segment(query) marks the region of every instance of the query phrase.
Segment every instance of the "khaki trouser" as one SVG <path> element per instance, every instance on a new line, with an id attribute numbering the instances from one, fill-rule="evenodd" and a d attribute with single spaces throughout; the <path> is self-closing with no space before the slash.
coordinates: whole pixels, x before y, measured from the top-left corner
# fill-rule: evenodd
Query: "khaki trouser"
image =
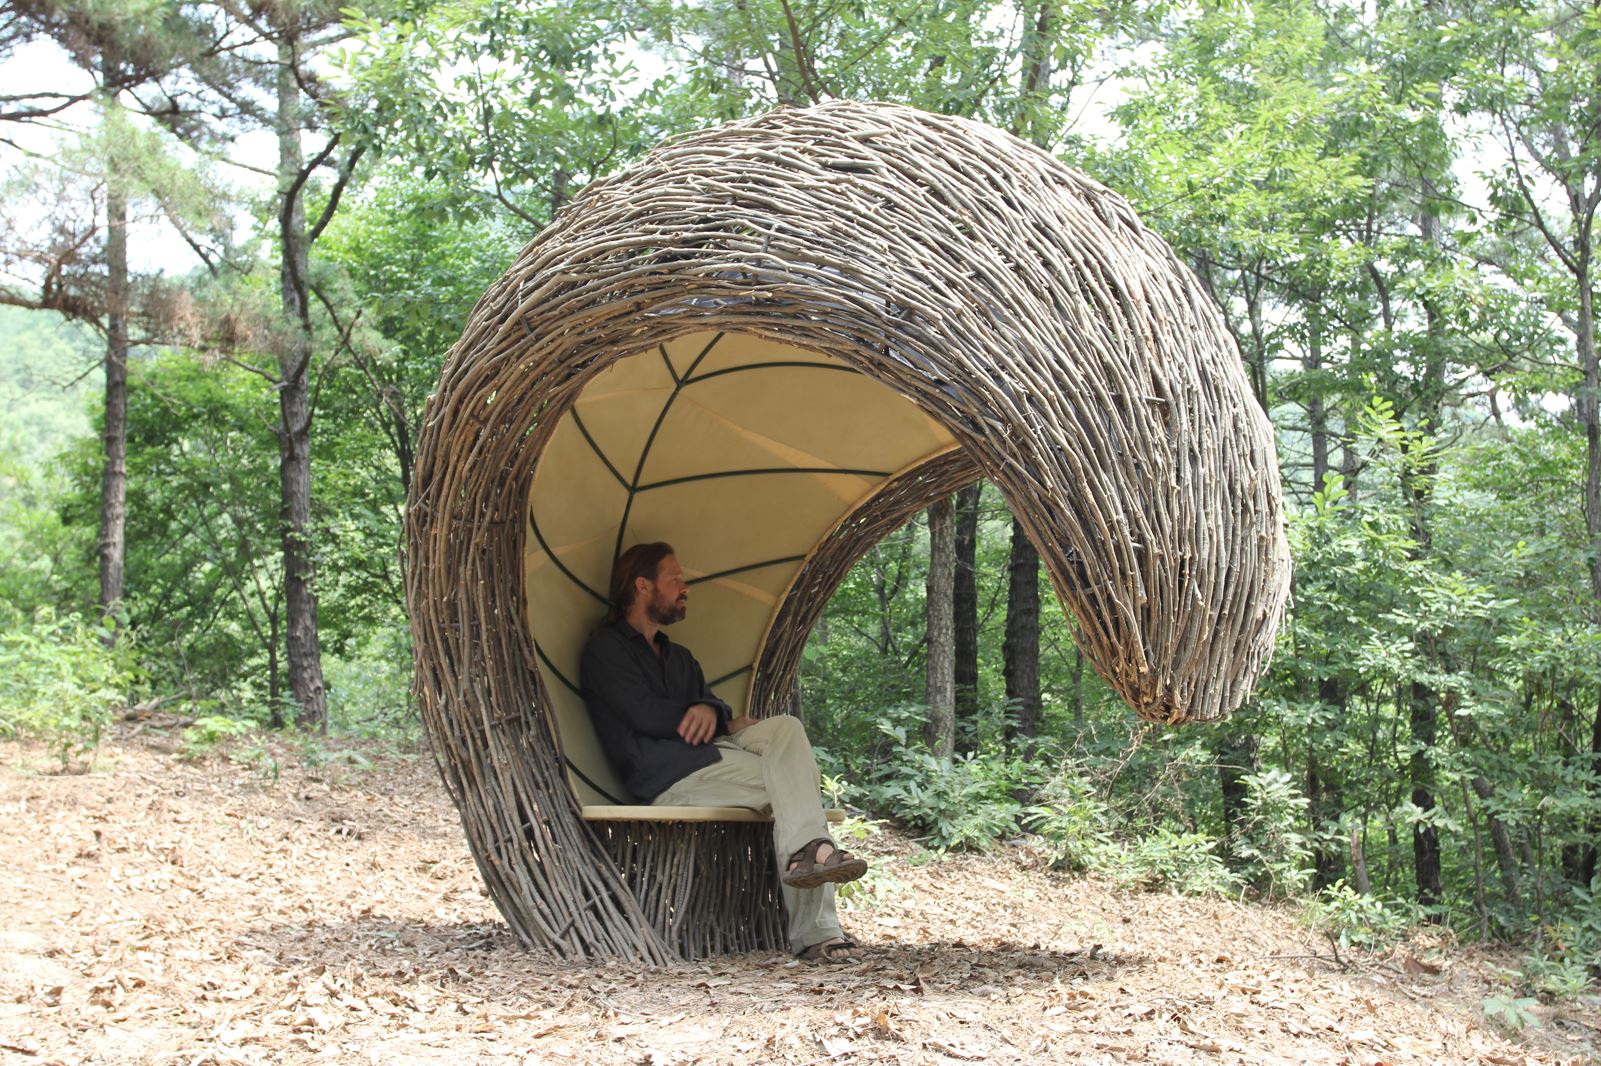
<path id="1" fill-rule="evenodd" d="M 720 760 L 681 779 L 654 800 L 657 805 L 748 807 L 773 816 L 774 841 L 780 877 L 793 854 L 812 839 L 830 837 L 820 798 L 820 776 L 816 760 L 799 718 L 782 715 L 765 719 L 734 734 L 716 738 Z M 812 889 L 781 888 L 788 920 L 787 937 L 793 952 L 843 934 L 836 915 L 834 885 L 825 885 Z"/>

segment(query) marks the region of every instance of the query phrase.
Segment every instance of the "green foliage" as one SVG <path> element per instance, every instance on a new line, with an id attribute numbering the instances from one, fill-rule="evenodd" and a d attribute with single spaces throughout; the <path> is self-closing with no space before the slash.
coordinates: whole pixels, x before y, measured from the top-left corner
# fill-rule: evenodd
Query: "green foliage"
<path id="1" fill-rule="evenodd" d="M 1341 950 L 1351 949 L 1378 950 L 1397 943 L 1419 920 L 1417 907 L 1396 900 L 1361 894 L 1342 881 L 1327 887 L 1308 902 L 1303 913 L 1303 920 L 1308 927 L 1330 939 Z"/>
<path id="2" fill-rule="evenodd" d="M 255 722 L 233 718 L 225 715 L 207 714 L 198 717 L 181 732 L 180 758 L 191 761 L 203 759 L 228 741 L 255 734 L 259 727 Z"/>
<path id="3" fill-rule="evenodd" d="M 1538 1001 L 1532 997 L 1513 997 L 1502 995 L 1487 997 L 1481 1004 L 1481 1009 L 1486 1016 L 1505 1025 L 1514 1030 L 1520 1030 L 1526 1027 L 1542 1027 L 1538 1017 L 1529 1009 L 1537 1005 Z"/>
<path id="4" fill-rule="evenodd" d="M 461 0 L 426 6 L 413 17 L 394 18 L 386 11 L 348 12 L 348 23 L 358 42 L 343 53 L 345 72 L 373 104 L 370 112 L 346 116 L 351 132 L 364 139 L 385 139 L 393 158 L 405 161 L 407 171 L 451 191 L 453 211 L 476 214 L 496 207 L 535 227 L 576 190 L 677 128 L 660 124 L 657 107 L 674 80 L 646 78 L 634 65 L 636 22 L 614 4 L 585 0 L 514 5 Z M 388 128 L 373 128 L 379 118 L 388 121 Z"/>
<path id="5" fill-rule="evenodd" d="M 654 103 L 669 113 L 732 118 L 783 105 L 833 98 L 893 100 L 934 111 L 983 119 L 1043 146 L 1073 145 L 1071 95 L 1088 81 L 1098 58 L 1113 46 L 1120 31 L 1146 17 L 1139 5 L 1076 2 L 1054 5 L 1043 27 L 1036 12 L 991 0 L 958 0 L 934 4 L 892 0 L 888 3 L 809 7 L 772 0 L 732 3 L 723 0 L 654 0 L 643 5 L 648 38 L 684 76 Z"/>
<path id="6" fill-rule="evenodd" d="M 265 782 L 275 784 L 279 779 L 282 767 L 273 746 L 262 732 L 256 731 L 246 735 L 229 749 L 228 758 L 231 763 L 252 769 Z"/>
<path id="7" fill-rule="evenodd" d="M 1246 788 L 1245 816 L 1231 842 L 1233 855 L 1240 863 L 1239 874 L 1271 898 L 1299 895 L 1310 883 L 1312 872 L 1308 865 L 1311 854 L 1309 835 L 1303 830 L 1307 802 L 1287 772 L 1277 768 L 1269 768 L 1243 777 Z"/>
<path id="8" fill-rule="evenodd" d="M 92 579 L 92 532 L 64 525 L 59 505 L 63 482 L 57 461 L 61 452 L 90 429 L 87 400 L 93 389 L 95 375 L 84 370 L 94 366 L 91 335 L 53 314 L 0 305 L 0 409 L 7 413 L 0 425 L 0 620 L 10 614 L 28 618 L 41 608 L 69 614 L 86 602 L 85 587 Z"/>
<path id="9" fill-rule="evenodd" d="M 286 751 L 292 762 L 307 768 L 338 766 L 364 771 L 371 768 L 371 759 L 355 748 L 334 744 L 316 731 L 295 729 L 280 737 L 265 731 L 259 721 L 222 714 L 203 714 L 194 719 L 182 732 L 179 758 L 197 761 L 222 753 L 232 763 L 252 769 L 267 782 L 278 781 Z"/>
<path id="10" fill-rule="evenodd" d="M 887 759 L 855 789 L 855 797 L 870 810 L 901 822 L 935 850 L 982 850 L 1019 831 L 1023 807 L 1015 795 L 1031 783 L 1031 772 L 1024 760 L 998 755 L 960 755 L 941 760 L 924 749 L 909 728 L 924 718 L 923 708 L 902 705 L 886 713 L 877 726 L 892 742 Z"/>
<path id="11" fill-rule="evenodd" d="M 1222 895 L 1236 893 L 1241 885 L 1238 876 L 1231 872 L 1216 853 L 1220 841 L 1206 834 L 1180 830 L 1167 826 L 1158 826 L 1139 836 L 1130 844 L 1105 854 L 1106 864 L 1101 871 L 1127 887 L 1136 887 L 1151 890 L 1166 889 L 1189 895 Z"/>
<path id="12" fill-rule="evenodd" d="M 86 583 L 93 578 L 88 561 L 92 532 L 64 525 L 58 506 L 62 479 L 53 471 L 42 471 L 32 466 L 8 444 L 0 443 L 0 619 L 7 615 L 28 616 L 41 609 L 69 611 L 83 600 Z"/>
<path id="13" fill-rule="evenodd" d="M 1046 780 L 1035 796 L 1035 802 L 1026 810 L 1026 824 L 1044 845 L 1053 867 L 1077 871 L 1099 869 L 1115 849 L 1113 830 L 1114 816 L 1087 775 L 1076 765 L 1066 763 Z"/>
<path id="14" fill-rule="evenodd" d="M 265 705 L 272 680 L 268 673 L 273 635 L 280 630 L 282 611 L 281 559 L 275 548 L 278 528 L 277 447 L 272 425 L 276 403 L 266 382 L 246 371 L 167 353 L 131 367 L 127 429 L 126 556 L 129 619 L 154 647 L 168 648 L 166 683 L 226 702 L 235 716 L 254 716 L 244 708 Z M 95 442 L 86 440 L 71 459 L 74 490 L 62 509 L 69 524 L 91 530 L 98 524 L 101 462 Z"/>
<path id="15" fill-rule="evenodd" d="M 333 745 L 324 737 L 314 731 L 302 730 L 294 734 L 299 762 L 306 767 L 346 766 L 359 770 L 371 769 L 371 761 L 356 748 Z"/>
<path id="16" fill-rule="evenodd" d="M 1558 998 L 1582 994 L 1601 981 L 1601 897 L 1590 888 L 1574 886 L 1555 917 L 1538 930 L 1534 949 L 1525 964 L 1524 971 L 1531 986 L 1541 994 Z"/>
<path id="17" fill-rule="evenodd" d="M 1538 952 L 1525 961 L 1524 972 L 1529 982 L 1540 994 L 1556 999 L 1575 997 L 1585 993 L 1595 985 L 1595 979 L 1591 972 L 1592 963 L 1565 953 L 1554 956 Z"/>
<path id="18" fill-rule="evenodd" d="M 830 824 L 830 835 L 842 848 L 867 857 L 870 862 L 869 870 L 862 878 L 837 886 L 836 893 L 839 900 L 858 907 L 871 907 L 905 887 L 893 873 L 894 860 L 887 855 L 874 853 L 875 838 L 883 823 L 860 814 L 848 811 L 842 821 Z M 837 776 L 823 775 L 822 788 L 826 807 L 839 808 L 851 790 L 848 784 Z"/>
<path id="19" fill-rule="evenodd" d="M 44 740 L 65 771 L 76 756 L 87 755 L 91 768 L 103 734 L 111 722 L 114 709 L 125 702 L 134 674 L 128 638 L 115 650 L 104 647 L 102 630 L 72 616 L 58 618 L 44 610 L 30 620 L 12 619 L 0 633 L 0 736 L 23 736 Z"/>
<path id="20" fill-rule="evenodd" d="M 325 659 L 325 680 L 327 685 L 330 730 L 338 734 L 389 739 L 404 742 L 414 741 L 419 736 L 420 722 L 410 700 L 410 688 L 412 664 L 409 630 L 397 624 L 386 629 L 369 631 L 366 642 L 347 655 L 330 656 Z"/>
<path id="21" fill-rule="evenodd" d="M 0 380 L 0 408 L 7 416 L 0 428 L 0 453 L 10 453 L 21 468 L 42 471 L 69 443 L 90 430 L 87 402 L 100 384 L 94 367 L 101 353 L 92 332 L 53 313 L 0 305 Z"/>

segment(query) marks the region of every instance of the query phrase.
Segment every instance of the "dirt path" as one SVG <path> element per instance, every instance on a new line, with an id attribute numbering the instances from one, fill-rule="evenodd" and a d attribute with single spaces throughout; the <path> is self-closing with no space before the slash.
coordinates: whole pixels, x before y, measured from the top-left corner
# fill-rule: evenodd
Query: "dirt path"
<path id="1" fill-rule="evenodd" d="M 1491 958 L 1415 944 L 1410 951 L 1442 972 L 1407 975 L 1397 960 L 1364 960 L 1359 971 L 1342 972 L 1290 913 L 1252 905 L 1120 892 L 1094 880 L 1051 875 L 1014 854 L 912 865 L 906 843 L 888 840 L 878 903 L 848 908 L 848 928 L 874 951 L 864 964 L 822 969 L 773 955 L 734 956 L 669 972 L 560 962 L 517 948 L 486 899 L 428 757 L 373 756 L 372 768 L 285 766 L 276 781 L 220 758 L 189 765 L 133 740 L 105 749 L 94 774 L 51 777 L 37 748 L 0 744 L 0 1063 L 592 1063 L 619 1064 L 892 1062 L 1369 1064 L 1601 1062 L 1601 1010 L 1540 1008 L 1543 1029 L 1503 1035 L 1482 1021 L 1477 1004 L 1493 992 Z"/>

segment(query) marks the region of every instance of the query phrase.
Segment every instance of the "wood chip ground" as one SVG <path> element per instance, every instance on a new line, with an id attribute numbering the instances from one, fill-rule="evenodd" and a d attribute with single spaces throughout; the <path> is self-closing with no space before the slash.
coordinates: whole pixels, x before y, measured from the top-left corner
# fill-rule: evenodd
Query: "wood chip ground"
<path id="1" fill-rule="evenodd" d="M 558 960 L 519 949 L 489 904 L 429 757 L 365 752 L 370 767 L 300 765 L 286 748 L 276 779 L 218 757 L 186 764 L 143 736 L 104 749 L 93 773 L 51 774 L 42 749 L 0 744 L 0 1063 L 133 1063 L 238 1066 L 278 1063 L 538 1064 L 909 1063 L 1413 1064 L 1577 1064 L 1601 1062 L 1601 1008 L 1592 1000 L 1533 1009 L 1542 1026 L 1513 1033 L 1492 1026 L 1478 1006 L 1518 958 L 1429 939 L 1341 968 L 1287 908 L 1121 891 L 1098 880 L 1050 873 L 1025 849 L 921 862 L 909 841 L 878 835 L 875 902 L 846 907 L 847 928 L 872 952 L 864 962 L 824 969 L 770 954 L 727 957 L 670 971 Z"/>

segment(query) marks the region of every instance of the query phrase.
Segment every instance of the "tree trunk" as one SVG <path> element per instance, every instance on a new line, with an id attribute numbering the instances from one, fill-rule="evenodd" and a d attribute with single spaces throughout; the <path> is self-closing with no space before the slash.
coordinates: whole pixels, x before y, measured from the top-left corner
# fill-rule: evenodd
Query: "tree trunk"
<path id="1" fill-rule="evenodd" d="M 886 658 L 900 658 L 900 648 L 896 637 L 892 604 L 899 591 L 900 582 L 899 573 L 892 585 L 887 572 L 882 542 L 873 549 L 873 562 L 871 582 L 878 608 L 878 634 L 876 643 L 879 653 Z"/>
<path id="2" fill-rule="evenodd" d="M 1578 305 L 1577 347 L 1584 381 L 1579 408 L 1583 418 L 1586 443 L 1586 477 L 1584 489 L 1584 513 L 1588 545 L 1589 574 L 1592 592 L 1592 619 L 1601 625 L 1601 361 L 1598 357 L 1591 269 L 1592 253 L 1593 216 L 1588 216 L 1582 223 L 1577 275 Z M 1597 841 L 1601 836 L 1601 816 L 1593 816 L 1587 822 L 1586 843 L 1583 847 L 1578 865 L 1579 884 L 1588 886 L 1594 878 L 1598 862 Z M 1592 725 L 1589 765 L 1592 799 L 1601 806 L 1601 693 L 1598 693 L 1597 706 Z"/>
<path id="3" fill-rule="evenodd" d="M 1430 756 L 1436 744 L 1436 717 L 1433 691 L 1420 681 L 1410 684 L 1409 715 L 1413 746 L 1409 766 L 1412 785 L 1411 802 L 1425 814 L 1432 812 L 1437 804 L 1432 791 L 1433 777 Z M 1443 898 L 1440 848 L 1436 826 L 1421 821 L 1413 827 L 1413 849 L 1415 880 L 1418 902 L 1427 907 L 1437 905 Z M 1439 921 L 1438 916 L 1430 915 L 1429 921 Z"/>
<path id="4" fill-rule="evenodd" d="M 1314 380 L 1310 384 L 1307 405 L 1308 426 L 1312 450 L 1312 491 L 1323 491 L 1330 467 L 1330 455 L 1326 405 L 1320 383 Z M 1322 370 L 1322 340 L 1323 318 L 1317 297 L 1313 297 L 1307 312 L 1307 348 L 1303 360 L 1303 368 L 1309 374 L 1316 374 Z"/>
<path id="5" fill-rule="evenodd" d="M 309 367 L 312 351 L 309 293 L 309 246 L 301 175 L 304 165 L 299 126 L 302 103 L 295 74 L 296 52 L 292 31 L 285 29 L 278 43 L 277 104 L 279 221 L 281 249 L 280 293 L 287 334 L 280 350 L 279 423 L 281 513 L 286 617 L 286 654 L 291 692 L 297 704 L 296 719 L 300 727 L 327 730 L 326 697 L 320 660 L 313 552 L 311 541 L 311 492 Z"/>
<path id="6" fill-rule="evenodd" d="M 1217 765 L 1223 824 L 1223 840 L 1226 858 L 1232 864 L 1238 860 L 1234 847 L 1243 834 L 1247 810 L 1245 777 L 1256 771 L 1258 763 L 1259 738 L 1255 733 L 1242 727 L 1231 724 L 1220 727 L 1214 753 Z"/>
<path id="7" fill-rule="evenodd" d="M 1366 896 L 1373 894 L 1367 865 L 1360 827 L 1353 825 L 1350 830 L 1349 838 L 1354 887 L 1359 894 Z"/>
<path id="8" fill-rule="evenodd" d="M 953 584 L 955 573 L 955 517 L 949 497 L 938 501 L 929 508 L 930 553 L 926 592 L 926 646 L 928 719 L 925 725 L 925 739 L 931 752 L 938 758 L 950 758 L 954 751 L 954 729 L 955 717 Z"/>
<path id="9" fill-rule="evenodd" d="M 981 483 L 976 482 L 956 494 L 955 563 L 953 594 L 955 716 L 958 745 L 964 752 L 976 746 L 978 727 L 978 603 L 976 573 L 976 551 Z"/>
<path id="10" fill-rule="evenodd" d="M 1592 816 L 1588 822 L 1587 841 L 1582 853 L 1579 868 L 1579 885 L 1588 886 L 1592 884 L 1597 873 L 1598 857 L 1598 841 L 1601 837 L 1601 816 Z M 1593 774 L 1592 783 L 1601 778 L 1601 697 L 1598 697 L 1598 704 L 1592 721 L 1590 755 L 1590 768 Z"/>
<path id="11" fill-rule="evenodd" d="M 1410 683 L 1409 715 L 1414 749 L 1409 764 L 1413 803 L 1423 812 L 1431 812 L 1436 805 L 1432 756 L 1437 740 L 1439 694 L 1421 680 Z M 1421 427 L 1431 434 L 1440 432 L 1445 390 L 1445 337 L 1440 315 L 1426 296 L 1421 301 L 1428 340 L 1425 350 L 1426 370 L 1419 405 Z M 1429 907 L 1443 900 L 1440 845 L 1437 829 L 1431 824 L 1419 822 L 1413 832 L 1414 871 L 1419 903 Z M 1417 474 L 1407 476 L 1404 488 L 1411 500 L 1415 559 L 1426 559 L 1432 551 L 1432 489 L 1438 463 L 1426 458 Z M 1432 174 L 1425 170 L 1420 175 L 1419 234 L 1424 246 L 1435 249 L 1443 247 L 1437 210 L 1438 194 Z M 1417 642 L 1431 664 L 1439 665 L 1440 658 L 1431 635 Z M 1437 107 L 1439 98 L 1437 89 L 1428 93 Z M 1438 915 L 1429 918 L 1438 923 Z"/>
<path id="12" fill-rule="evenodd" d="M 551 207 L 550 212 L 552 219 L 570 200 L 569 188 L 571 175 L 565 166 L 557 166 L 552 173 L 551 200 Z"/>
<path id="13" fill-rule="evenodd" d="M 1475 774 L 1469 783 L 1483 808 L 1489 828 L 1504 896 L 1516 911 L 1522 912 L 1521 890 L 1517 856 L 1507 826 L 1486 806 L 1493 795 L 1493 787 L 1482 774 Z"/>
<path id="14" fill-rule="evenodd" d="M 1012 522 L 1008 576 L 1008 603 L 1003 652 L 1003 668 L 1008 716 L 1007 737 L 1011 741 L 1026 737 L 1025 744 L 1037 735 L 1040 722 L 1041 704 L 1039 673 L 1040 624 L 1040 604 L 1038 580 L 1039 558 L 1021 523 L 1014 517 Z"/>
<path id="15" fill-rule="evenodd" d="M 1584 489 L 1584 516 L 1589 547 L 1588 566 L 1595 614 L 1601 618 L 1601 361 L 1598 357 L 1591 263 L 1590 227 L 1585 225 L 1576 278 L 1578 302 L 1577 349 L 1583 377 L 1583 383 L 1578 406 L 1584 425 L 1586 444 L 1586 477 Z"/>
<path id="16" fill-rule="evenodd" d="M 784 701 L 785 713 L 795 717 L 805 723 L 805 706 L 798 671 L 791 681 Z"/>
<path id="17" fill-rule="evenodd" d="M 1263 412 L 1270 413 L 1272 409 L 1267 366 L 1267 344 L 1264 338 L 1264 330 L 1259 291 L 1248 285 L 1246 295 L 1250 343 L 1244 348 L 1253 392 Z"/>
<path id="18" fill-rule="evenodd" d="M 1554 681 L 1552 695 L 1555 706 L 1555 732 L 1557 749 L 1566 763 L 1574 767 L 1581 766 L 1585 760 L 1583 749 L 1579 742 L 1580 719 L 1577 707 L 1567 693 L 1558 690 Z M 1584 848 L 1577 839 L 1565 838 L 1557 852 L 1563 879 L 1579 885 Z"/>
<path id="19" fill-rule="evenodd" d="M 128 329 L 129 280 L 127 246 L 127 195 L 118 159 L 107 158 L 105 251 L 107 264 L 106 336 L 103 447 L 98 555 L 101 618 L 107 645 L 116 643 L 121 626 L 121 603 L 124 593 Z M 104 58 L 105 83 L 114 86 L 120 76 L 116 59 L 108 48 Z M 113 93 L 106 102 L 108 124 L 115 121 L 112 112 L 119 106 Z"/>
<path id="20" fill-rule="evenodd" d="M 280 607 L 279 596 L 275 595 L 269 616 L 268 663 L 270 727 L 274 729 L 281 729 L 285 725 L 280 664 Z"/>
<path id="21" fill-rule="evenodd" d="M 1313 746 L 1308 753 L 1308 814 L 1313 836 L 1314 887 L 1320 889 L 1333 884 L 1345 877 L 1344 848 L 1330 841 L 1338 841 L 1336 830 L 1343 815 L 1343 787 L 1335 767 L 1324 766 Z"/>
<path id="22" fill-rule="evenodd" d="M 1075 638 L 1074 649 L 1074 663 L 1073 667 L 1071 697 L 1072 719 L 1076 726 L 1082 726 L 1083 722 L 1084 700 L 1083 685 L 1084 667 L 1084 657 L 1080 641 Z"/>
<path id="23" fill-rule="evenodd" d="M 1345 876 L 1344 849 L 1337 842 L 1337 835 L 1333 834 L 1344 815 L 1343 784 L 1338 766 L 1322 764 L 1314 746 L 1308 756 L 1309 802 L 1308 814 L 1315 837 L 1313 853 L 1315 887 L 1320 888 L 1334 884 Z M 1345 720 L 1347 696 L 1344 685 L 1336 678 L 1323 677 L 1318 680 L 1317 700 L 1338 722 Z"/>

